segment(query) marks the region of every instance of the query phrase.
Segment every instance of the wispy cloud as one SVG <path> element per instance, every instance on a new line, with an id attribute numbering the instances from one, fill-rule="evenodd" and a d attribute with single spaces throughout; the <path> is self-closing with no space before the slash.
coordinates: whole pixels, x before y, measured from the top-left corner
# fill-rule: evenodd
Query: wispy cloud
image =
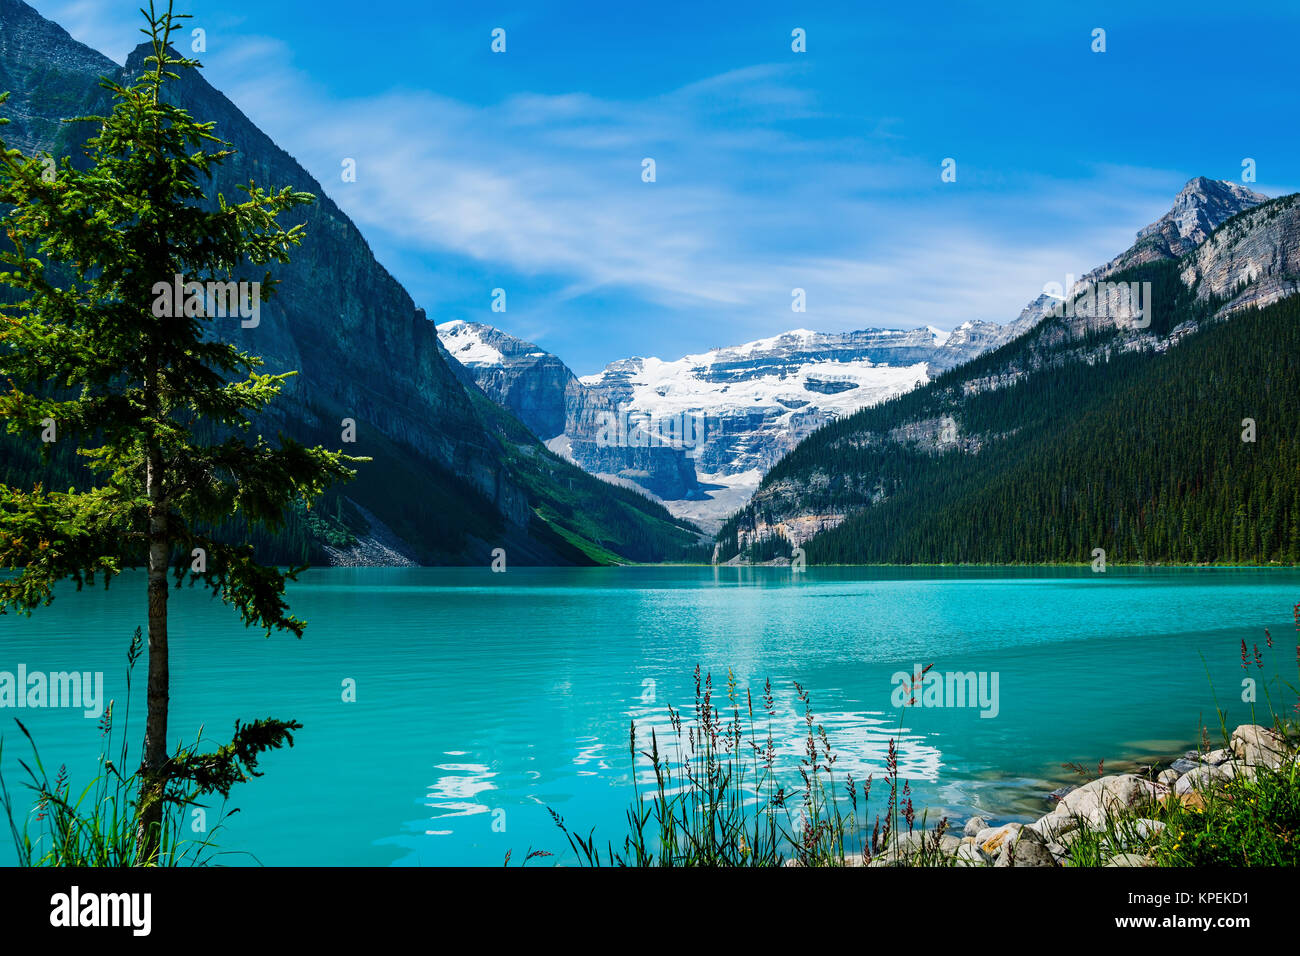
<path id="1" fill-rule="evenodd" d="M 607 348 L 673 354 L 724 341 L 758 338 L 797 325 L 831 329 L 932 324 L 950 327 L 972 317 L 1008 322 L 1045 284 L 1098 265 L 1128 246 L 1136 229 L 1162 214 L 1185 175 L 1168 170 L 1100 165 L 1080 168 L 1069 178 L 963 164 L 956 184 L 939 183 L 939 159 L 910 140 L 900 119 L 885 114 L 858 125 L 833 115 L 798 63 L 754 63 L 637 98 L 599 96 L 592 91 L 518 92 L 488 103 L 474 103 L 421 89 L 395 88 L 365 96 L 339 97 L 294 64 L 294 50 L 280 38 L 227 28 L 205 57 L 207 78 L 314 174 L 435 318 L 470 317 L 465 288 L 521 285 L 531 292 L 503 323 L 515 331 L 534 329 L 554 350 L 592 353 L 592 336 L 610 332 L 609 297 L 648 321 L 624 330 Z M 41 0 L 38 6 L 80 38 L 121 60 L 136 17 L 83 0 Z M 790 313 L 793 287 L 807 290 L 808 314 Z M 453 262 L 463 281 L 449 281 L 432 262 Z M 340 181 L 343 159 L 356 160 L 357 182 Z M 642 182 L 642 159 L 655 159 L 657 182 Z"/>
<path id="2" fill-rule="evenodd" d="M 854 159 L 863 142 L 805 142 L 783 127 L 816 111 L 807 92 L 785 87 L 787 71 L 765 66 L 726 74 L 644 101 L 612 102 L 584 94 L 523 94 L 489 106 L 475 106 L 427 93 L 397 93 L 351 101 L 323 100 L 293 71 L 252 75 L 241 59 L 232 75 L 234 100 L 312 166 L 333 196 L 359 222 L 407 244 L 461 253 L 492 267 L 533 276 L 549 274 L 571 294 L 607 286 L 624 286 L 667 308 L 727 308 L 750 315 L 788 312 L 790 283 L 806 286 L 826 317 L 842 322 L 929 323 L 935 316 L 1007 318 L 1068 265 L 1089 267 L 1121 250 L 1157 196 L 1168 206 L 1168 178 L 1135 189 L 1113 170 L 1099 170 L 1093 183 L 1024 182 L 1018 191 L 963 197 L 956 188 L 916 190 L 917 181 L 938 183 L 938 168 L 881 142 L 870 159 Z M 357 159 L 357 183 L 337 183 L 341 158 Z M 641 182 L 642 158 L 655 159 L 657 182 Z M 746 114 L 741 126 L 720 125 L 718 112 Z M 1008 229 L 1008 207 L 1021 210 Z"/>

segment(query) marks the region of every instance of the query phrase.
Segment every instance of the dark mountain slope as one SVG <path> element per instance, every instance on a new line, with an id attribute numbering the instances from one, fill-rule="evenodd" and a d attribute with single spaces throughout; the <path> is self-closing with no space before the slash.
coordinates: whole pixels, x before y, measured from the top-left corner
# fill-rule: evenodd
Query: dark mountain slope
<path id="1" fill-rule="evenodd" d="M 320 511 L 334 520 L 300 513 L 277 539 L 254 538 L 265 554 L 279 559 L 326 558 L 322 547 L 369 533 L 368 513 L 401 537 L 410 552 L 426 563 L 485 563 L 494 547 L 506 547 L 512 563 L 591 563 L 597 554 L 609 559 L 605 546 L 582 536 L 577 546 L 538 515 L 540 506 L 572 490 L 548 485 L 583 473 L 561 464 L 546 478 L 523 466 L 514 446 L 502 443 L 499 422 L 488 420 L 440 354 L 435 327 L 373 255 L 360 231 L 326 194 L 320 183 L 195 71 L 185 71 L 170 95 L 196 117 L 216 121 L 216 132 L 239 151 L 218 169 L 207 198 L 238 197 L 241 182 L 313 192 L 318 202 L 292 216 L 305 224 L 305 240 L 288 265 L 275 269 L 279 294 L 263 304 L 258 326 L 244 329 L 237 319 L 217 319 L 217 334 L 266 359 L 268 371 L 298 369 L 264 429 L 339 448 L 343 419 L 355 419 L 357 441 L 346 450 L 373 458 L 355 482 L 328 496 Z M 15 0 L 0 0 L 0 48 L 5 83 L 24 107 L 22 146 L 77 158 L 89 124 L 58 124 L 61 116 L 100 113 L 112 108 L 108 95 L 94 80 L 102 71 L 126 79 L 139 74 L 146 48 L 134 50 L 124 71 Z M 615 525 L 602 528 L 593 516 L 589 530 L 602 542 L 617 541 L 634 526 L 664 550 L 635 549 L 638 560 L 669 558 L 697 537 L 682 526 L 662 535 L 662 518 L 646 500 L 628 501 L 599 484 L 582 492 L 589 515 L 609 514 Z M 65 451 L 50 465 L 37 462 L 19 438 L 0 438 L 0 479 L 14 484 L 79 477 L 79 469 Z M 245 279 L 262 277 L 251 268 Z"/>
<path id="2" fill-rule="evenodd" d="M 1069 562 L 1090 560 L 1094 548 L 1103 548 L 1110 562 L 1259 563 L 1300 561 L 1300 444 L 1293 428 L 1300 411 L 1300 301 L 1293 298 L 1194 334 L 1167 357 L 1149 352 L 1123 353 L 1097 368 L 1077 364 L 1011 388 L 994 403 L 971 402 L 970 417 L 990 426 L 1007 420 L 1008 408 L 1033 404 L 1035 415 L 1020 431 L 974 455 L 902 454 L 878 470 L 882 476 L 895 469 L 897 492 L 806 544 L 810 562 L 975 563 Z M 1242 442 L 1243 418 L 1255 418 L 1257 442 Z"/>
<path id="3" fill-rule="evenodd" d="M 3 134 L 11 146 L 30 156 L 59 139 L 63 118 L 77 114 L 85 104 L 93 86 L 101 76 L 116 74 L 120 68 L 109 58 L 75 40 L 59 25 L 42 17 L 37 11 L 19 0 L 0 0 L 0 91 L 9 91 L 11 96 L 5 108 L 5 115 L 10 121 Z"/>
<path id="4" fill-rule="evenodd" d="M 1300 451 L 1294 427 L 1300 402 L 1300 298 L 1283 296 L 1297 277 L 1300 196 L 1275 199 L 1232 217 L 1181 259 L 1158 257 L 1110 276 L 1111 281 L 1150 282 L 1154 307 L 1146 328 L 1125 317 L 1049 316 L 1023 336 L 908 394 L 825 427 L 807 439 L 768 474 L 751 504 L 723 526 L 716 557 L 768 557 L 801 543 L 811 562 L 1003 562 L 1088 561 L 1094 548 L 1103 548 L 1111 562 L 1295 562 L 1300 559 Z M 1243 419 L 1255 419 L 1256 442 L 1242 442 Z"/>

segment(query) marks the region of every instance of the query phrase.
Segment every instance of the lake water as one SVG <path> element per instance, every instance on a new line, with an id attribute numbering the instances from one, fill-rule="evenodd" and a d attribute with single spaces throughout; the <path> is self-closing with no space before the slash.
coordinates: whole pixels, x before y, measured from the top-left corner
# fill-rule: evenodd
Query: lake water
<path id="1" fill-rule="evenodd" d="M 1030 818 L 1047 810 L 1042 794 L 1071 778 L 1065 760 L 1116 768 L 1191 747 L 1201 721 L 1217 729 L 1215 692 L 1232 728 L 1252 715 L 1241 697 L 1240 642 L 1258 643 L 1266 666 L 1251 675 L 1296 680 L 1293 606 L 1300 598 L 1300 571 L 1280 570 L 859 569 L 695 568 L 515 569 L 497 575 L 485 569 L 325 569 L 309 572 L 290 592 L 291 607 L 310 622 L 303 639 L 244 630 L 233 612 L 198 591 L 172 591 L 172 738 L 190 740 L 204 724 L 211 739 L 226 741 L 236 718 L 293 717 L 305 724 L 294 747 L 263 759 L 264 777 L 236 788 L 230 804 L 240 808 L 221 835 L 222 862 L 263 864 L 500 865 L 508 849 L 517 863 L 531 846 L 565 856 L 567 845 L 546 810 L 554 807 L 575 830 L 619 843 L 632 791 L 627 725 L 664 726 L 668 704 L 690 710 L 697 662 L 725 689 L 727 669 L 756 692 L 770 677 L 782 715 L 775 730 L 782 761 L 796 762 L 802 749 L 792 681 L 804 685 L 839 757 L 836 770 L 883 776 L 887 741 L 896 735 L 918 805 L 959 820 L 976 811 L 1001 819 Z M 126 643 L 144 619 L 143 578 L 132 573 L 104 590 L 67 591 L 30 618 L 0 617 L 0 671 L 101 671 L 121 715 Z M 73 710 L 0 710 L 5 776 L 14 787 L 24 744 L 13 717 L 30 727 L 50 769 L 66 762 L 75 784 L 86 780 L 103 745 L 94 721 Z M 984 672 L 998 677 L 997 714 L 981 718 L 979 707 L 910 707 L 899 717 L 891 675 L 933 662 L 936 671 Z M 347 680 L 355 681 L 356 701 L 342 700 Z M 13 862 L 12 847 L 3 840 L 0 861 Z"/>

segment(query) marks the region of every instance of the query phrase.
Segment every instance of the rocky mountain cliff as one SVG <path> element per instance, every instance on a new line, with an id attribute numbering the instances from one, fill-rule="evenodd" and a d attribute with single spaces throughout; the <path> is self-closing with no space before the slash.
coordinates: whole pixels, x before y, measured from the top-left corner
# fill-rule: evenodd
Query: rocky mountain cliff
<path id="1" fill-rule="evenodd" d="M 440 343 L 453 360 L 472 371 L 472 379 L 491 398 L 512 411 L 539 438 L 544 441 L 566 432 L 567 407 L 579 401 L 584 389 L 576 377 L 559 358 L 515 337 L 487 325 L 455 320 L 438 326 Z"/>
<path id="2" fill-rule="evenodd" d="M 1183 261 L 1180 276 L 1184 284 L 1195 289 L 1199 300 L 1227 300 L 1217 312 L 1221 317 L 1247 307 L 1263 307 L 1300 290 L 1300 193 L 1266 203 L 1235 216 Z"/>
<path id="3" fill-rule="evenodd" d="M 1290 367 L 1257 373 L 1261 381 L 1238 378 L 1240 369 L 1274 359 L 1254 343 L 1262 328 L 1286 329 L 1289 314 L 1274 313 L 1218 335 L 1214 353 L 1204 332 L 1229 320 L 1231 326 L 1247 308 L 1281 303 L 1300 281 L 1300 194 L 1271 200 L 1232 184 L 1193 179 L 1180 193 L 1170 214 L 1140 232 L 1134 246 L 1084 280 L 1148 284 L 1145 320 L 1137 323 L 1132 310 L 1065 313 L 1048 303 L 1038 315 L 1033 303 L 1017 321 L 1022 332 L 1000 347 L 901 398 L 846 418 L 812 436 L 770 471 L 750 503 L 722 527 L 717 556 L 721 561 L 772 550 L 773 539 L 842 561 L 889 553 L 887 560 L 926 560 L 963 551 L 912 536 L 912 527 L 941 522 L 968 545 L 981 537 L 971 529 L 993 488 L 1018 482 L 1052 503 L 1052 487 L 1036 488 L 1034 474 L 1053 475 L 1056 458 L 1070 442 L 1082 447 L 1113 425 L 1129 441 L 1138 426 L 1122 431 L 1121 419 L 1159 386 L 1171 396 L 1199 388 L 1203 394 L 1180 409 L 1152 409 L 1147 424 L 1171 446 L 1181 431 L 1185 453 L 1207 458 L 1191 409 L 1214 392 L 1233 390 L 1212 405 L 1216 415 L 1230 406 L 1278 417 L 1277 383 L 1289 379 Z M 1027 538 L 1057 528 L 1042 553 L 1063 547 L 1065 531 L 1050 522 L 1079 493 L 1100 508 L 1097 485 L 1084 492 L 1069 486 L 1083 467 L 1081 453 L 1060 462 L 1064 483 L 1049 511 L 1038 513 L 1028 500 L 1020 506 L 1039 523 L 1025 528 L 1021 516 L 1007 517 Z M 1152 461 L 1153 472 L 1123 477 L 1156 495 L 1189 494 L 1220 475 L 1165 488 L 1167 469 Z M 1220 361 L 1230 348 L 1243 356 L 1225 371 L 1171 374 L 1163 358 L 1194 339 L 1197 348 L 1178 357 L 1178 364 L 1200 369 Z M 1092 478 L 1109 469 L 1127 468 L 1147 452 L 1134 452 L 1127 462 L 1115 451 L 1116 462 L 1097 466 Z M 970 496 L 958 514 L 945 510 L 965 494 Z M 1091 402 L 1105 407 L 1081 427 Z M 1118 516 L 1131 502 L 1122 496 L 1111 505 Z M 1098 543 L 1108 535 L 1100 528 L 1084 529 Z M 1113 479 L 1103 479 L 1106 498 L 1115 493 Z M 1112 405 L 1104 405 L 1108 389 L 1117 390 Z M 1182 502 L 1192 513 L 1205 505 Z M 986 553 L 973 560 L 999 560 Z M 1227 455 L 1220 443 L 1211 453 Z M 1141 513 L 1153 516 L 1151 501 Z"/>
<path id="4" fill-rule="evenodd" d="M 1267 201 L 1268 197 L 1235 183 L 1196 177 L 1188 182 L 1176 197 L 1169 212 L 1138 232 L 1136 245 L 1108 266 L 1107 271 L 1111 272 L 1163 258 L 1178 258 L 1201 245 L 1221 224 L 1241 212 Z"/>
<path id="5" fill-rule="evenodd" d="M 517 453 L 518 434 L 479 408 L 444 358 L 433 323 L 375 257 L 362 234 L 311 175 L 194 70 L 183 70 L 167 93 L 198 118 L 215 121 L 217 134 L 234 145 L 238 152 L 219 167 L 207 189 L 208 201 L 238 194 L 237 185 L 250 182 L 311 192 L 317 201 L 292 215 L 305 225 L 305 240 L 289 264 L 275 268 L 280 293 L 263 304 L 259 325 L 246 329 L 236 320 L 215 332 L 267 361 L 267 370 L 298 369 L 276 408 L 274 425 L 297 437 L 339 447 L 342 419 L 355 419 L 357 442 L 348 451 L 376 458 L 347 489 L 362 513 L 371 515 L 406 542 L 410 553 L 428 563 L 486 562 L 493 547 L 505 547 L 514 563 L 571 563 L 591 560 L 571 536 L 538 516 L 548 498 L 562 499 L 587 486 L 581 473 L 534 443 L 535 456 L 526 462 Z M 0 88 L 14 91 L 5 113 L 17 119 L 3 134 L 24 151 L 78 156 L 89 124 L 60 125 L 62 117 L 111 110 L 109 95 L 95 83 L 101 74 L 130 79 L 140 74 L 147 46 L 136 48 L 123 70 L 17 0 L 0 0 Z M 669 516 L 651 502 L 621 498 L 619 521 L 672 526 Z M 619 535 L 599 533 L 591 551 L 601 551 Z M 687 528 L 663 533 L 684 543 L 694 538 Z M 535 462 L 546 460 L 547 477 L 534 473 Z"/>
<path id="6" fill-rule="evenodd" d="M 76 41 L 59 25 L 43 17 L 35 10 L 19 0 L 0 0 L 0 91 L 11 92 L 3 113 L 10 122 L 3 133 L 9 145 L 30 156 L 56 142 L 63 133 L 62 120 L 77 113 L 84 105 L 100 77 L 117 76 L 121 68 L 106 56 Z"/>
<path id="7" fill-rule="evenodd" d="M 588 389 L 557 356 L 486 324 L 452 321 L 439 327 L 440 342 L 452 360 L 464 368 L 471 380 L 494 401 L 513 412 L 549 448 L 594 474 L 642 489 L 660 499 L 670 501 L 701 499 L 704 495 L 685 447 L 660 440 L 632 426 L 633 435 L 602 437 L 602 427 L 619 416 L 618 396 Z"/>
<path id="8" fill-rule="evenodd" d="M 1152 262 L 1176 259 L 1199 246 L 1216 228 L 1234 216 L 1266 201 L 1268 197 L 1234 183 L 1197 177 L 1188 182 L 1176 196 L 1170 210 L 1159 219 L 1137 231 L 1135 244 L 1110 261 L 1091 270 L 1076 281 L 1079 286 L 1101 282 L 1120 271 Z M 1003 340 L 1009 341 L 1031 329 L 1060 304 L 1060 299 L 1044 292 L 1031 301 L 1014 321 L 1008 325 Z M 1070 290 L 1061 289 L 1062 295 Z"/>
<path id="9" fill-rule="evenodd" d="M 590 472 L 637 485 L 664 501 L 671 512 L 713 525 L 740 504 L 765 471 L 808 434 L 830 420 L 898 394 L 999 344 L 1006 332 L 994 323 L 969 322 L 950 333 L 929 329 L 825 333 L 797 330 L 767 339 L 669 361 L 636 357 L 611 363 L 601 373 L 578 380 L 557 357 L 488 325 L 456 322 L 439 327 L 443 348 L 467 369 L 484 392 L 519 416 L 540 438 Z"/>
<path id="10" fill-rule="evenodd" d="M 1224 222 L 1265 202 L 1267 198 L 1240 185 L 1196 177 L 1178 193 L 1168 213 L 1139 231 L 1132 248 L 1081 277 L 1073 290 L 1040 294 L 1008 325 L 973 320 L 946 334 L 932 328 L 825 333 L 797 330 L 763 340 L 668 361 L 655 358 L 629 358 L 610 363 L 601 373 L 578 380 L 558 357 L 486 324 L 450 323 L 439 330 L 442 343 L 489 396 L 518 415 L 550 447 L 592 473 L 634 484 L 659 498 L 673 512 L 713 529 L 754 491 L 763 475 L 806 437 L 828 423 L 902 393 L 1034 330 L 1068 298 L 1072 308 L 1038 336 L 1046 347 L 1133 322 L 1136 303 L 1122 303 L 1116 311 L 1072 307 L 1078 291 L 1144 264 L 1175 260 L 1200 246 Z M 1287 249 L 1281 250 L 1279 262 L 1264 261 L 1261 249 L 1245 249 L 1212 288 L 1240 280 L 1254 269 L 1261 277 L 1287 273 Z M 894 433 L 909 440 L 946 434 L 944 420 L 900 423 Z M 1261 304 L 1288 288 L 1284 277 L 1256 287 L 1251 294 Z M 826 515 L 806 526 L 816 528 L 840 518 Z M 1002 370 L 1003 379 L 1019 371 Z M 989 387 L 983 379 L 970 387 Z"/>

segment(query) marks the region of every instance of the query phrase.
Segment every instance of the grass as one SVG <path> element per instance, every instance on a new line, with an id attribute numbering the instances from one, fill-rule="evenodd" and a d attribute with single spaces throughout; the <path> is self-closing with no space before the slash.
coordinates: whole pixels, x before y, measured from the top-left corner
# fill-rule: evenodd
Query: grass
<path id="1" fill-rule="evenodd" d="M 635 793 L 621 840 L 599 843 L 593 830 L 575 831 L 553 808 L 550 813 L 582 866 L 698 866 L 703 867 L 905 865 L 936 866 L 976 865 L 957 858 L 947 818 L 927 830 L 925 814 L 917 815 L 908 781 L 899 779 L 896 738 L 891 737 L 882 778 L 861 780 L 835 773 L 836 756 L 803 688 L 795 683 L 804 731 L 803 754 L 792 772 L 778 767 L 772 728 L 777 716 L 771 682 L 765 682 L 757 707 L 750 691 L 740 691 L 730 670 L 722 693 L 695 667 L 695 702 L 688 716 L 668 706 L 670 733 L 663 740 L 655 729 L 643 740 L 634 721 L 629 728 L 628 743 Z M 1289 742 L 1289 754 L 1276 769 L 1263 765 L 1187 797 L 1167 797 L 1110 815 L 1099 830 L 1083 826 L 1058 841 L 1070 844 L 1066 866 L 1104 866 L 1119 852 L 1135 853 L 1149 866 L 1194 867 L 1300 866 L 1300 764 L 1296 752 L 1300 689 L 1278 677 L 1275 683 L 1297 699 L 1288 712 L 1276 708 L 1267 683 L 1263 685 L 1271 728 Z M 1262 666 L 1257 648 L 1252 658 L 1242 642 L 1242 667 Z M 1232 744 L 1222 709 L 1218 711 L 1224 749 Z M 1297 665 L 1300 669 L 1300 606 L 1294 608 L 1297 633 Z M 1101 763 L 1095 774 L 1078 767 L 1089 779 L 1102 775 Z M 1210 750 L 1208 736 L 1202 728 L 1203 751 Z"/>
<path id="2" fill-rule="evenodd" d="M 1117 852 L 1134 852 L 1150 866 L 1199 868 L 1300 866 L 1300 764 L 1293 755 L 1278 768 L 1258 766 L 1254 777 L 1237 776 L 1219 786 L 1198 790 L 1193 797 L 1168 798 L 1111 818 L 1104 829 L 1097 831 L 1081 828 L 1071 848 L 1070 867 L 1102 866 Z M 1164 824 L 1156 834 L 1140 834 L 1140 821 Z"/>
<path id="3" fill-rule="evenodd" d="M 710 676 L 695 668 L 695 703 L 689 721 L 669 705 L 670 737 L 662 741 L 656 729 L 639 742 L 635 721 L 629 728 L 628 746 L 638 798 L 627 812 L 627 832 L 618 846 L 608 842 L 600 848 L 592 831 L 575 833 L 553 809 L 551 814 L 582 865 L 705 867 L 819 866 L 861 864 L 887 854 L 892 836 L 906 827 L 908 835 L 919 833 L 908 784 L 898 776 L 896 744 L 891 738 L 886 773 L 880 785 L 888 791 L 884 815 L 867 820 L 874 779 L 856 780 L 849 774 L 839 777 L 825 728 L 817 722 L 807 690 L 795 684 L 805 742 L 795 775 L 784 781 L 778 768 L 772 727 L 777 714 L 770 681 L 764 685 L 757 707 L 750 691 L 741 693 L 731 672 L 721 699 Z M 917 853 L 925 857 L 937 856 L 937 843 L 948 827 L 942 820 L 932 836 L 917 839 Z M 644 788 L 635 781 L 643 766 L 651 772 Z"/>
<path id="4" fill-rule="evenodd" d="M 1177 804 L 1163 817 L 1166 827 L 1151 849 L 1155 865 L 1204 867 L 1225 866 L 1300 866 L 1300 764 L 1293 758 L 1278 769 L 1261 768 L 1256 779 L 1234 778 L 1221 789 L 1210 790 L 1202 806 Z"/>
<path id="5" fill-rule="evenodd" d="M 110 701 L 98 726 L 105 745 L 99 759 L 99 771 L 82 789 L 74 791 L 65 765 L 59 767 L 51 780 L 33 737 L 21 721 L 16 721 L 30 749 L 30 757 L 18 761 L 26 776 L 21 785 L 34 793 L 34 803 L 24 811 L 0 769 L 0 805 L 5 813 L 20 867 L 72 867 L 199 866 L 212 864 L 219 850 L 213 840 L 227 815 L 223 810 L 211 828 L 206 825 L 207 807 L 198 802 L 201 788 L 186 788 L 180 780 L 171 785 L 164 803 L 162 827 L 158 847 L 144 858 L 137 840 L 139 773 L 123 774 L 123 768 L 130 766 L 127 741 L 129 725 L 131 676 L 144 644 L 138 627 L 128 649 L 126 705 L 120 730 L 122 743 L 115 751 L 114 701 Z M 194 748 L 181 748 L 176 756 L 181 762 L 195 755 Z M 0 739 L 0 768 L 3 768 L 4 744 Z"/>

